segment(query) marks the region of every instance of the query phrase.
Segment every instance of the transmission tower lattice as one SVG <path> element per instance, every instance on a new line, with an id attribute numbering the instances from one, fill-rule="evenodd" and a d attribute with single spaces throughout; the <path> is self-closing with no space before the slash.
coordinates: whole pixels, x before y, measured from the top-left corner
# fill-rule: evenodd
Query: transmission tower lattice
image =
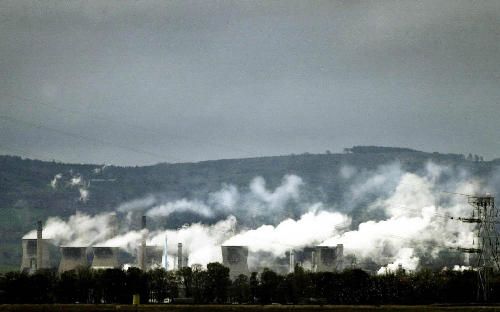
<path id="1" fill-rule="evenodd" d="M 459 248 L 465 252 L 477 254 L 477 262 L 476 269 L 478 273 L 478 281 L 477 296 L 478 300 L 488 301 L 490 290 L 489 278 L 493 270 L 500 270 L 499 253 L 500 242 L 496 226 L 499 222 L 499 218 L 498 211 L 495 206 L 494 197 L 489 195 L 483 196 L 477 196 L 467 195 L 468 202 L 473 208 L 472 217 L 468 218 L 457 218 L 464 223 L 477 223 L 476 234 L 477 240 L 474 241 L 474 248 Z"/>

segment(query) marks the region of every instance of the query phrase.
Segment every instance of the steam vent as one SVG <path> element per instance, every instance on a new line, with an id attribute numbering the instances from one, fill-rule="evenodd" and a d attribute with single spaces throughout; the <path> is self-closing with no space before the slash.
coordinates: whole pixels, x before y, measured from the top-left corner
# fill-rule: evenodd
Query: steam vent
<path id="1" fill-rule="evenodd" d="M 61 255 L 61 259 L 58 271 L 61 273 L 67 271 L 76 269 L 78 267 L 87 267 L 89 264 L 87 260 L 87 256 L 86 252 L 88 247 L 69 247 L 63 246 L 65 247 L 60 247 Z"/>
<path id="2" fill-rule="evenodd" d="M 248 256 L 248 247 L 244 246 L 221 246 L 222 252 L 223 261 L 223 265 L 230 269 L 230 278 L 234 279 L 240 275 L 249 275 L 248 262 L 247 264 Z"/>
<path id="3" fill-rule="evenodd" d="M 93 253 L 92 269 L 100 269 L 119 268 L 118 256 L 118 247 L 92 247 Z"/>

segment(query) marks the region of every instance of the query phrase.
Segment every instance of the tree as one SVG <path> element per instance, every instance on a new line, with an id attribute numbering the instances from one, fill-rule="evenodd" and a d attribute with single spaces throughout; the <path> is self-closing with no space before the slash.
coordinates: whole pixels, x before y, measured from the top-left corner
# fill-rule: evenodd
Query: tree
<path id="1" fill-rule="evenodd" d="M 230 297 L 231 295 L 232 302 L 239 303 L 246 303 L 251 301 L 250 290 L 250 285 L 249 278 L 245 275 L 241 274 L 233 281 L 231 286 L 230 289 Z"/>
<path id="2" fill-rule="evenodd" d="M 191 268 L 189 267 L 184 267 L 177 271 L 177 273 L 179 280 L 179 288 L 178 295 L 180 296 L 191 297 L 192 293 L 192 281 L 193 273 Z"/>
<path id="3" fill-rule="evenodd" d="M 150 298 L 156 303 L 163 303 L 165 298 L 167 297 L 167 286 L 168 288 L 167 272 L 162 268 L 155 268 L 147 273 L 147 277 L 149 281 L 150 294 Z"/>
<path id="4" fill-rule="evenodd" d="M 261 274 L 260 277 L 259 293 L 259 297 L 262 303 L 267 304 L 272 303 L 277 297 L 277 291 L 280 281 L 278 274 L 271 270 L 266 267 Z"/>
<path id="5" fill-rule="evenodd" d="M 74 291 L 78 288 L 78 282 L 76 274 L 77 273 L 73 270 L 61 273 L 59 280 L 55 289 L 56 298 L 56 302 L 61 303 L 74 303 L 77 301 L 78 293 Z"/>
<path id="6" fill-rule="evenodd" d="M 229 287 L 231 285 L 231 281 L 229 277 L 229 269 L 221 264 L 216 262 L 207 264 L 207 288 L 212 291 L 212 297 L 214 302 L 219 303 L 223 303 L 227 302 Z"/>
<path id="7" fill-rule="evenodd" d="M 125 286 L 127 299 L 125 301 L 131 303 L 133 294 L 139 294 L 140 296 L 141 303 L 149 303 L 149 285 L 146 272 L 145 274 L 141 269 L 135 267 L 131 267 L 127 270 L 126 275 Z"/>

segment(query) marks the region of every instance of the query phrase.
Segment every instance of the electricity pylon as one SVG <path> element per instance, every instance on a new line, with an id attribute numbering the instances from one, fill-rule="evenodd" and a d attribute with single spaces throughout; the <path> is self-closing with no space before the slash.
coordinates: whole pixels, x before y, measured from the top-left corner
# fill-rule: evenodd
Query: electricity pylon
<path id="1" fill-rule="evenodd" d="M 496 209 L 493 196 L 488 194 L 483 196 L 466 195 L 468 199 L 468 203 L 473 207 L 472 217 L 457 219 L 466 223 L 477 223 L 476 234 L 476 239 L 474 243 L 474 248 L 459 248 L 464 252 L 477 254 L 477 263 L 476 268 L 478 276 L 477 299 L 485 301 L 489 300 L 490 287 L 489 280 L 493 270 L 500 270 L 499 253 L 500 242 L 498 233 L 496 230 L 496 226 L 499 222 L 498 210 Z"/>

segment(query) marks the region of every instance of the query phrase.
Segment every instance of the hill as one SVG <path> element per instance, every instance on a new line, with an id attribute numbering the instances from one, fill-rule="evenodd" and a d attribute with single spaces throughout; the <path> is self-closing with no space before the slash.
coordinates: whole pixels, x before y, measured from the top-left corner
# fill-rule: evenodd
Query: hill
<path id="1" fill-rule="evenodd" d="M 305 183 L 309 196 L 320 198 L 326 203 L 347 207 L 344 203 L 347 199 L 343 196 L 350 185 L 338 176 L 342 168 L 356 168 L 357 172 L 375 169 L 382 165 L 398 162 L 405 171 L 416 172 L 420 170 L 430 161 L 455 168 L 462 168 L 479 177 L 487 177 L 500 165 L 500 161 L 471 161 L 462 155 L 454 154 L 428 153 L 404 148 L 393 148 L 366 146 L 347 148 L 343 154 L 307 154 L 239 159 L 230 159 L 189 163 L 162 163 L 150 166 L 136 167 L 105 166 L 94 164 L 71 164 L 25 159 L 15 156 L 0 156 L 0 265 L 4 268 L 17 268 L 21 258 L 20 240 L 25 233 L 33 228 L 37 219 L 45 219 L 50 216 L 69 216 L 77 210 L 91 214 L 112 210 L 124 202 L 143 197 L 149 194 L 160 194 L 167 199 L 202 198 L 211 192 L 217 191 L 225 184 L 233 184 L 242 189 L 248 188 L 249 181 L 258 176 L 262 176 L 270 189 L 280 184 L 284 175 L 293 174 L 300 176 Z M 176 227 L 188 222 L 200 220 L 199 216 L 179 213 L 169 217 L 166 226 Z M 351 213 L 356 216 L 357 211 L 355 206 Z M 214 221 L 207 218 L 206 222 Z"/>

